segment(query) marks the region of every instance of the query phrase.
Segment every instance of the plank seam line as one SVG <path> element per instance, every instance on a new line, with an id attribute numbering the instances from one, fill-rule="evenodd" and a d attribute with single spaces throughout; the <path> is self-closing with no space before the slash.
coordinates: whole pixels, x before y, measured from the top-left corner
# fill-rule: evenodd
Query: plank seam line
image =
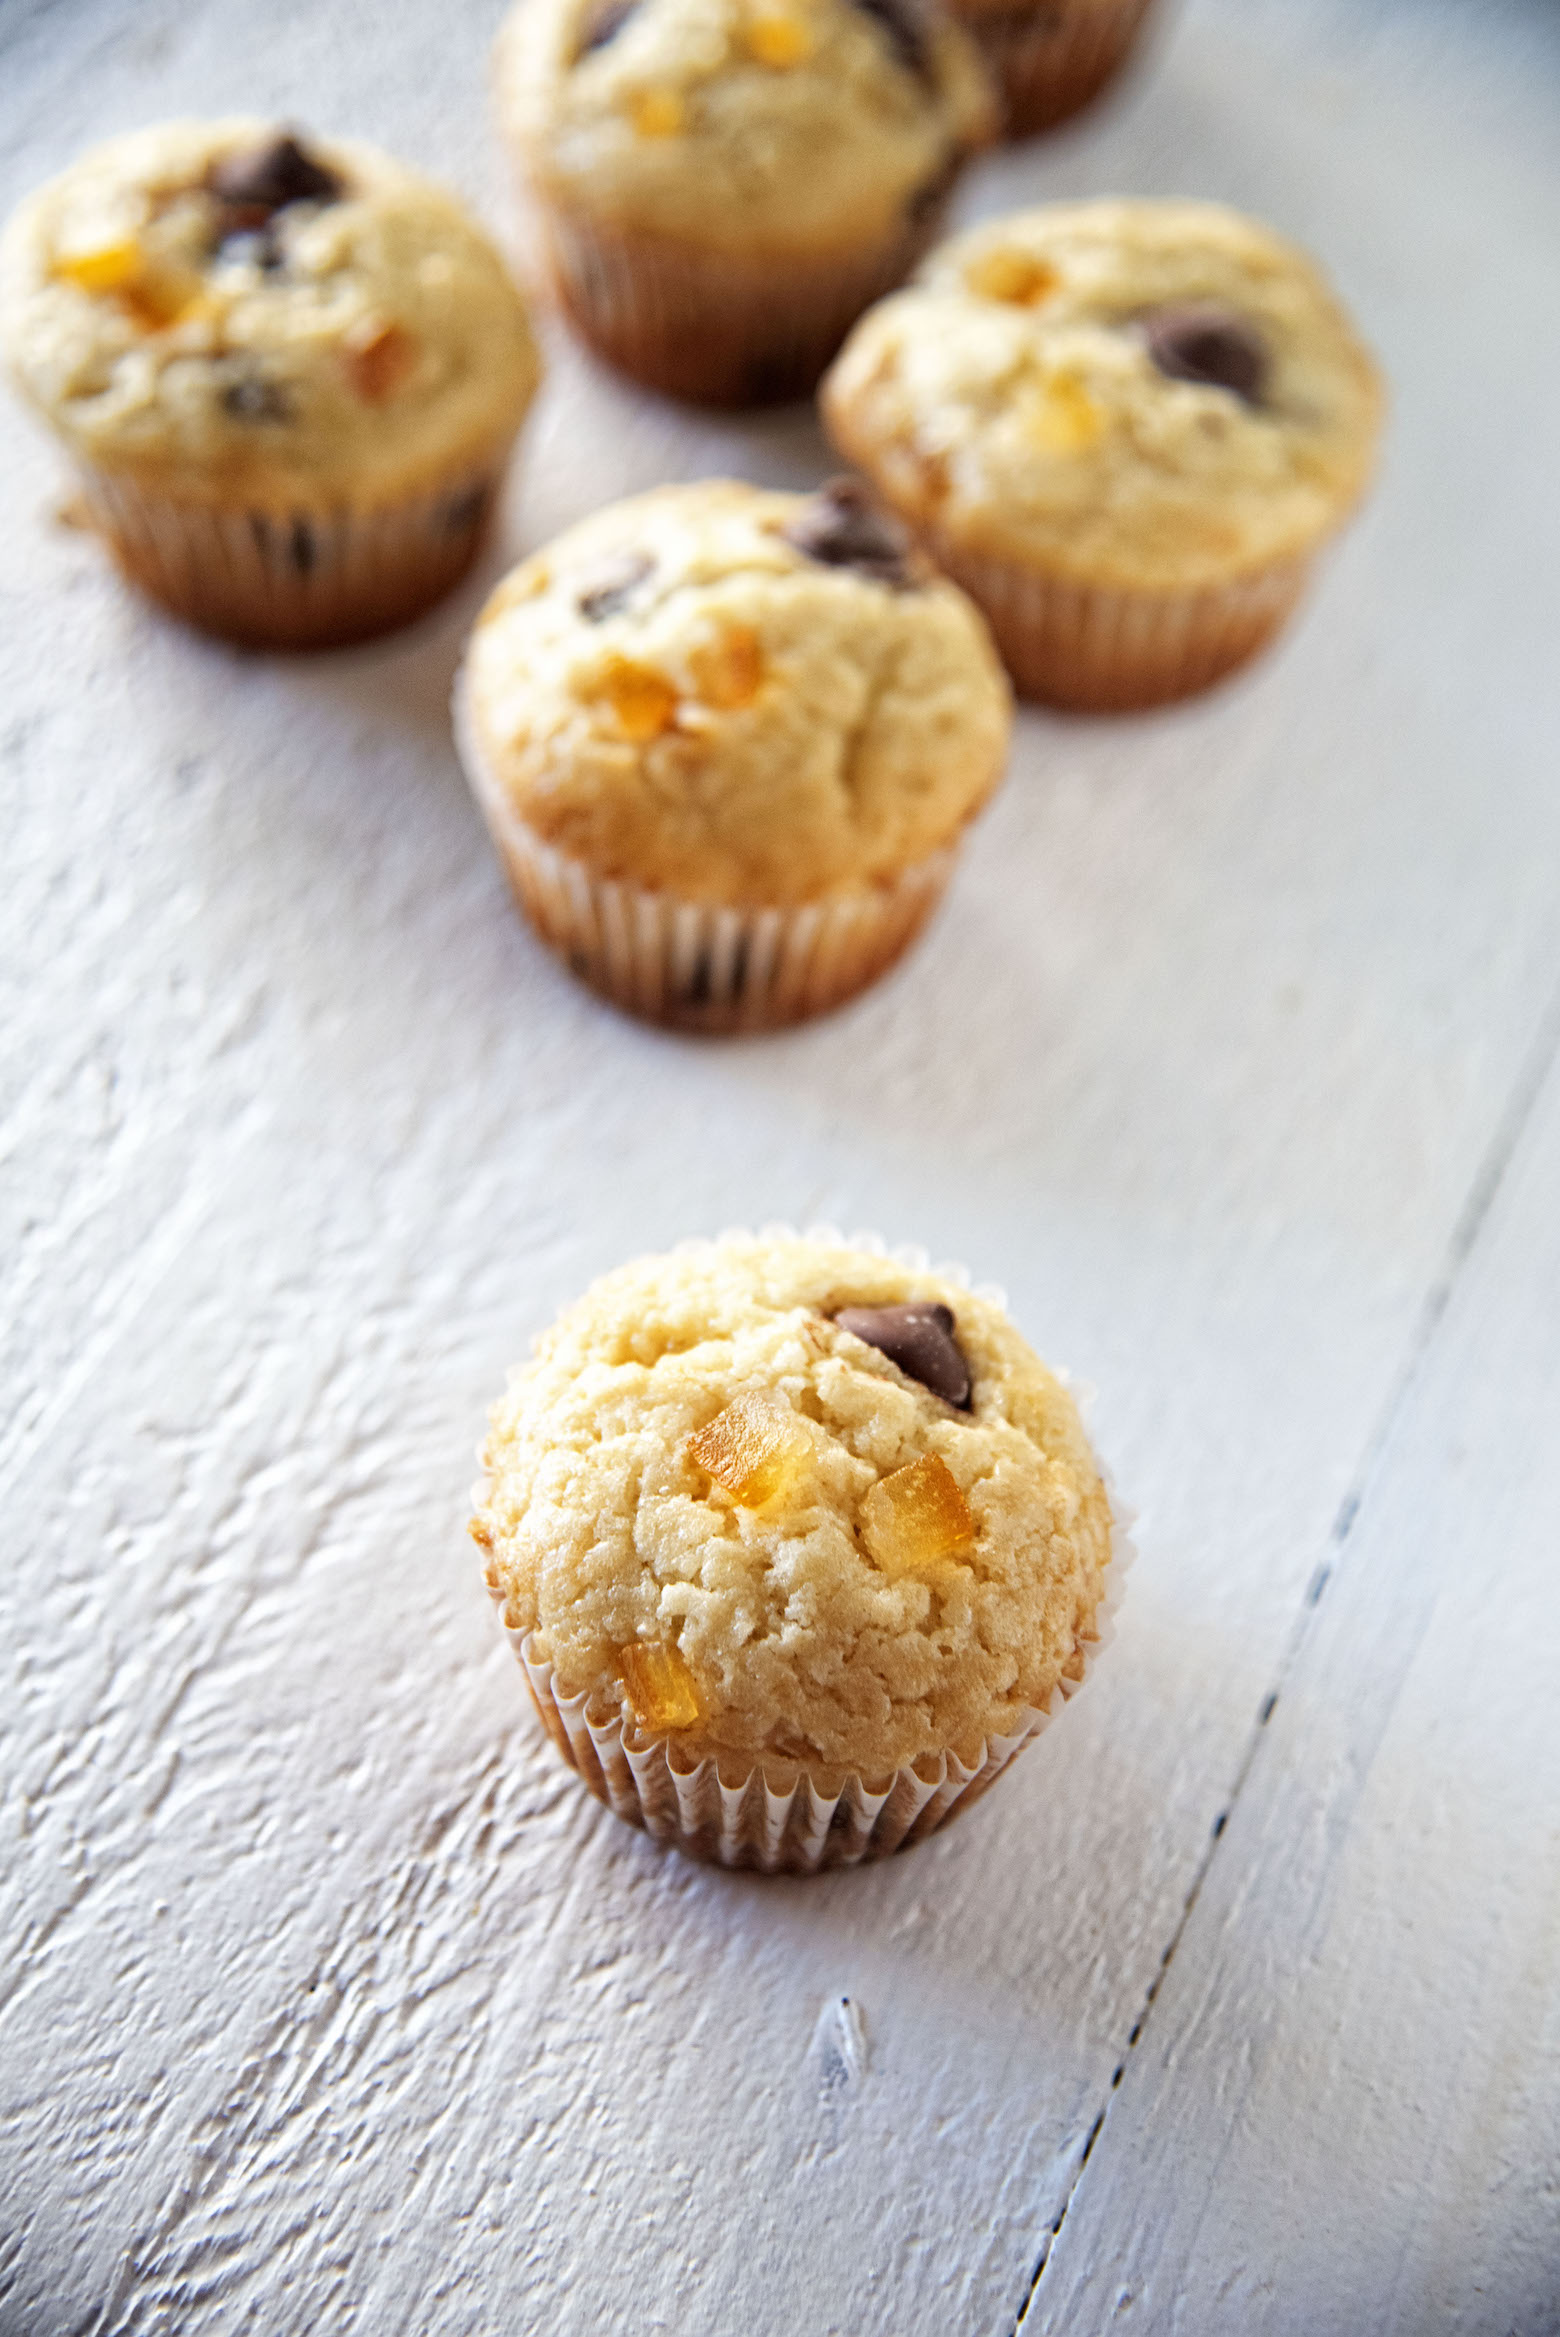
<path id="1" fill-rule="evenodd" d="M 1227 1798 L 1215 1819 L 1179 1915 L 1112 2076 L 1102 2105 L 1092 2122 L 1061 2205 L 1044 2238 L 1008 2337 L 1019 2337 L 1133 2054 L 1138 2046 L 1252 1770 L 1268 1724 L 1302 1652 L 1315 1613 L 1337 1573 L 1338 1564 L 1410 1392 L 1423 1369 L 1458 1282 L 1474 1250 L 1560 1048 L 1560 991 L 1557 987 L 1540 1022 L 1454 1224 L 1441 1265 L 1429 1285 L 1392 1386 L 1345 1493 L 1328 1538 L 1327 1554 L 1313 1572 L 1280 1659 L 1275 1684 L 1262 1700 Z"/>

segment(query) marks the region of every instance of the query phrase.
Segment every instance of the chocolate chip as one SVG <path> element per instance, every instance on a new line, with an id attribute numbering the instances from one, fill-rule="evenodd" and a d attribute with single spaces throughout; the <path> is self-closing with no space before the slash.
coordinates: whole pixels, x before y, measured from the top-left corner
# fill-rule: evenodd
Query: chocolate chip
<path id="1" fill-rule="evenodd" d="M 1260 400 L 1268 369 L 1268 354 L 1257 328 L 1246 318 L 1212 302 L 1190 302 L 1153 309 L 1139 320 L 1152 361 L 1166 377 L 1223 388 L 1252 404 Z"/>
<path id="2" fill-rule="evenodd" d="M 220 400 L 223 410 L 233 418 L 252 423 L 280 423 L 291 419 L 290 403 L 280 386 L 259 375 L 246 375 L 230 383 L 223 389 Z"/>
<path id="3" fill-rule="evenodd" d="M 656 564 L 653 556 L 643 551 L 631 551 L 618 556 L 602 564 L 576 596 L 576 607 L 589 622 L 598 623 L 617 613 L 625 606 L 635 590 L 653 571 Z"/>
<path id="4" fill-rule="evenodd" d="M 839 1327 L 883 1353 L 907 1375 L 956 1408 L 969 1409 L 972 1384 L 967 1362 L 954 1336 L 955 1316 L 945 1304 L 913 1302 L 872 1307 L 849 1306 L 838 1310 L 833 1319 Z"/>
<path id="5" fill-rule="evenodd" d="M 588 11 L 583 22 L 578 46 L 575 51 L 575 61 L 609 44 L 636 10 L 639 0 L 598 0 L 598 4 Z"/>
<path id="6" fill-rule="evenodd" d="M 841 477 L 831 480 L 806 501 L 779 533 L 803 555 L 824 565 L 849 568 L 894 589 L 907 589 L 917 581 L 910 565 L 910 537 L 898 521 L 875 505 L 867 490 L 853 478 Z"/>
<path id="7" fill-rule="evenodd" d="M 932 54 L 929 12 L 920 0 L 854 0 L 854 4 L 883 28 L 902 65 L 922 80 L 932 79 Z"/>
<path id="8" fill-rule="evenodd" d="M 208 185 L 223 203 L 239 214 L 259 213 L 260 219 L 243 218 L 242 225 L 258 225 L 265 216 L 298 201 L 334 202 L 342 194 L 342 181 L 335 172 L 312 156 L 294 135 L 283 132 L 264 145 L 235 153 L 215 164 L 208 175 Z"/>

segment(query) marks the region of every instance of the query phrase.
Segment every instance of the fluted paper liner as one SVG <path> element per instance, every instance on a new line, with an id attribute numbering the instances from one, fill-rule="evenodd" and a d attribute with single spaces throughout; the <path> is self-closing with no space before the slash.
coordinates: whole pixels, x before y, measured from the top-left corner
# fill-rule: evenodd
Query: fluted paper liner
<path id="1" fill-rule="evenodd" d="M 1030 4 L 979 12 L 956 10 L 961 24 L 980 47 L 1003 99 L 1006 135 L 1016 139 L 1054 127 L 1091 102 L 1118 73 L 1135 42 L 1152 0 L 1111 0 L 1111 4 L 1078 5 L 1075 0 L 1030 0 Z"/>
<path id="2" fill-rule="evenodd" d="M 814 255 L 734 254 L 629 229 L 610 229 L 544 195 L 541 204 L 551 278 L 560 303 L 583 338 L 613 365 L 654 389 L 692 401 L 736 408 L 808 395 L 858 317 L 877 300 L 896 288 L 941 233 L 947 190 L 877 244 Z"/>
<path id="3" fill-rule="evenodd" d="M 953 1749 L 920 1757 L 879 1781 L 787 1762 L 752 1766 L 721 1756 L 683 1758 L 675 1736 L 647 1737 L 624 1710 L 599 1690 L 564 1692 L 532 1632 L 502 1624 L 543 1726 L 559 1753 L 612 1812 L 680 1852 L 721 1866 L 773 1873 L 812 1873 L 883 1857 L 920 1841 L 950 1818 L 971 1807 L 1025 1747 L 1044 1731 L 1083 1685 L 1112 1634 L 1134 1548 L 1107 1472 L 1101 1469 L 1113 1520 L 1104 1592 L 1085 1640 L 1080 1677 L 1060 1680 L 1044 1706 L 1025 1708 L 1011 1731 L 985 1738 L 968 1763 Z M 887 1255 L 909 1268 L 971 1287 L 967 1270 L 955 1264 L 930 1265 L 927 1252 L 911 1246 L 887 1247 L 880 1237 L 812 1226 L 801 1237 Z M 986 1284 L 974 1293 L 1005 1308 L 1004 1293 Z M 787 1238 L 795 1229 L 773 1225 L 760 1230 L 765 1237 Z M 502 1617 L 504 1594 L 489 1581 L 488 1588 Z M 739 1231 L 718 1239 L 749 1239 Z M 486 1480 L 473 1493 L 480 1505 Z"/>
<path id="4" fill-rule="evenodd" d="M 339 645 L 388 631 L 418 615 L 460 581 L 480 548 L 514 433 L 500 443 L 463 459 L 414 495 L 367 505 L 295 502 L 274 506 L 196 503 L 145 487 L 128 475 L 87 467 L 79 474 L 88 515 L 129 578 L 184 622 L 246 646 L 295 650 Z"/>
<path id="5" fill-rule="evenodd" d="M 1303 594 L 1311 563 L 1308 557 L 1277 562 L 1222 584 L 1183 591 L 1131 591 L 1072 583 L 966 547 L 933 528 L 926 538 L 937 562 L 980 606 L 1017 690 L 1026 697 L 1081 711 L 1128 711 L 1180 699 L 1210 686 L 1254 656 L 1281 627 Z"/>
<path id="6" fill-rule="evenodd" d="M 475 735 L 463 673 L 454 696 L 454 726 L 462 764 L 519 904 L 539 936 L 580 978 L 623 1010 L 672 1026 L 712 1034 L 755 1032 L 787 1025 L 841 1005 L 881 975 L 910 944 L 941 899 L 957 856 L 958 838 L 883 883 L 861 886 L 800 905 L 754 908 L 693 901 L 595 875 L 587 866 L 547 844 L 515 810 Z"/>

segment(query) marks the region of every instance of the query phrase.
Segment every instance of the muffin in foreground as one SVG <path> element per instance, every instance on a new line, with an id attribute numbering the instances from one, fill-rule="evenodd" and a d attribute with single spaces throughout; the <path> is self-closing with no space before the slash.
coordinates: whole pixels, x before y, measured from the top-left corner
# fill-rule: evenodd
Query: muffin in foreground
<path id="1" fill-rule="evenodd" d="M 487 1579 L 550 1736 L 600 1799 L 665 1842 L 724 1864 L 802 1871 L 887 1854 L 971 1804 L 1079 1681 L 1100 1630 L 1113 1541 L 1110 1504 L 1071 1395 L 1010 1324 L 997 1298 L 973 1293 L 957 1275 L 829 1233 L 729 1236 L 637 1261 L 603 1278 L 545 1334 L 493 1413 L 471 1532 L 487 1554 Z"/>
<path id="2" fill-rule="evenodd" d="M 962 831 L 1001 777 L 1010 731 L 1010 691 L 979 613 L 849 481 L 807 497 L 726 482 L 662 488 L 599 511 L 512 572 L 480 615 L 456 689 L 456 729 L 465 769 L 520 902 L 539 934 L 574 971 L 624 1009 L 702 1031 L 763 1030 L 833 1007 L 869 983 L 907 946 L 943 893 Z"/>
<path id="3" fill-rule="evenodd" d="M 609 361 L 652 387 L 690 399 L 737 406 L 809 393 L 856 315 L 902 279 L 932 240 L 965 155 L 993 133 L 996 111 L 975 49 L 932 0 L 518 0 L 494 52 L 499 121 L 539 207 L 554 285 L 575 327 Z"/>
<path id="4" fill-rule="evenodd" d="M 1084 710 L 1142 707 L 1200 690 L 1251 656 L 1281 625 L 1300 595 L 1315 553 L 1358 503 L 1373 469 L 1384 395 L 1374 363 L 1313 264 L 1266 228 L 1222 207 L 1180 202 L 1110 201 L 1036 209 L 993 221 L 940 247 L 910 286 L 862 319 L 823 386 L 830 435 L 982 606 L 1022 693 Z"/>
<path id="5" fill-rule="evenodd" d="M 952 0 L 954 14 L 979 45 L 1002 99 L 1007 136 L 1017 139 L 1055 127 L 1097 98 L 1121 70 L 1136 43 L 1153 0 Z"/>
<path id="6" fill-rule="evenodd" d="M 89 513 L 131 578 L 189 623 L 254 646 L 314 646 L 363 637 L 409 620 L 456 581 L 474 559 L 505 460 L 540 376 L 525 306 L 492 245 L 448 195 L 372 148 L 348 141 L 308 141 L 260 120 L 165 124 L 98 147 L 20 206 L 0 247 L 0 326 L 17 386 L 63 441 L 81 477 Z"/>

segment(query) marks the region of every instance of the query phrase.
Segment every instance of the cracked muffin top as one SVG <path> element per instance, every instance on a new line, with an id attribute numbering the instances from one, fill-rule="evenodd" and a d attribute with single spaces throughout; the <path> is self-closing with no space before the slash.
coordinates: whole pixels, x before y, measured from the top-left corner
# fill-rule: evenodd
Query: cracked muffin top
<path id="1" fill-rule="evenodd" d="M 850 481 L 806 497 L 728 482 L 662 488 L 601 510 L 516 569 L 489 599 L 471 640 L 457 700 L 469 760 L 534 832 L 596 875 L 695 900 L 745 906 L 794 905 L 893 877 L 948 845 L 997 784 L 1007 754 L 1011 697 L 982 618 Z"/>
<path id="2" fill-rule="evenodd" d="M 1384 397 L 1376 367 L 1314 264 L 1265 227 L 1221 206 L 1183 202 L 1103 201 L 1041 208 L 993 220 L 938 247 L 909 287 L 881 302 L 859 322 L 827 379 L 822 394 L 832 439 L 900 511 L 966 545 L 1085 583 L 1153 590 L 1206 586 L 1311 550 L 1360 497 L 1372 471 Z"/>
<path id="3" fill-rule="evenodd" d="M 995 110 L 976 50 L 933 0 L 520 0 L 501 31 L 494 57 L 500 118 L 541 189 L 598 220 L 720 251 L 786 254 L 849 248 L 893 235 L 939 201 L 964 155 L 994 134 Z"/>
<path id="4" fill-rule="evenodd" d="M 1112 1547 L 1109 1503 L 1072 1397 L 992 1302 L 947 1277 L 831 1237 L 742 1236 L 639 1260 L 603 1278 L 545 1334 L 493 1413 L 473 1528 L 510 1627 L 532 1631 L 564 1694 L 588 1691 L 623 1710 L 642 1737 L 674 1737 L 691 1760 L 710 1753 L 772 1769 L 791 1763 L 882 1778 L 914 1759 L 952 1749 L 967 1760 L 1082 1669 Z"/>
<path id="5" fill-rule="evenodd" d="M 11 370 L 25 395 L 83 457 L 200 499 L 406 493 L 471 452 L 478 459 L 518 426 L 541 372 L 523 302 L 492 245 L 450 196 L 373 148 L 351 141 L 312 141 L 257 119 L 173 123 L 113 140 L 91 152 L 20 205 L 0 246 L 0 312 Z"/>

